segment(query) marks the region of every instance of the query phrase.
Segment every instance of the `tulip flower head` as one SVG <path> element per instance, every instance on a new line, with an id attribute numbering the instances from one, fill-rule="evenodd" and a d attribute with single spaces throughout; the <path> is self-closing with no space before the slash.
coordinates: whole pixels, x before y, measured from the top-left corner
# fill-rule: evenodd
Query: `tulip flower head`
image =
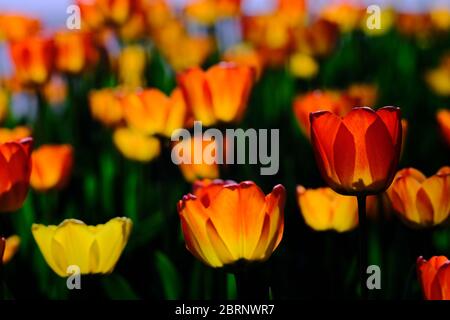
<path id="1" fill-rule="evenodd" d="M 32 169 L 30 181 L 31 186 L 36 190 L 41 191 L 46 191 L 54 188 L 59 189 L 63 188 L 69 180 L 73 164 L 73 148 L 69 145 L 44 145 L 33 151 L 32 156 Z"/>
<path id="2" fill-rule="evenodd" d="M 15 235 L 9 236 L 11 237 L 6 238 L 4 246 L 3 259 L 0 251 L 0 262 L 2 261 L 3 265 L 9 262 L 13 257 L 19 248 L 21 240 L 19 236 Z"/>
<path id="3" fill-rule="evenodd" d="M 449 147 L 450 147 L 450 110 L 446 110 L 445 109 L 438 111 L 438 112 L 436 116 L 437 120 L 437 121 L 439 125 L 442 136 L 446 142 Z"/>
<path id="4" fill-rule="evenodd" d="M 446 221 L 450 214 L 450 167 L 443 167 L 433 176 L 427 178 L 419 171 L 413 168 L 408 168 L 398 171 L 391 186 L 387 191 L 387 193 L 392 203 L 394 209 L 404 221 L 415 226 L 432 226 L 440 224 Z"/>
<path id="5" fill-rule="evenodd" d="M 132 221 L 127 218 L 121 218 L 117 217 L 112 219 L 105 224 L 94 226 L 90 226 L 81 221 L 73 219 L 67 219 L 57 226 L 52 225 L 46 226 L 39 224 L 33 224 L 32 229 L 32 234 L 45 260 L 52 270 L 61 277 L 69 276 L 68 271 L 68 267 L 74 265 L 79 266 L 81 274 L 108 274 L 112 272 L 128 240 L 132 226 Z"/>
<path id="6" fill-rule="evenodd" d="M 186 195 L 178 202 L 178 211 L 180 216 L 182 228 L 187 248 L 191 253 L 206 264 L 212 267 L 220 267 L 232 265 L 240 261 L 249 262 L 254 262 L 267 260 L 279 244 L 282 238 L 284 226 L 284 216 L 285 190 L 282 185 L 275 186 L 270 194 L 265 196 L 261 189 L 254 183 L 249 181 L 238 183 L 229 181 L 215 180 L 197 183 L 193 194 Z"/>
<path id="7" fill-rule="evenodd" d="M 317 163 L 323 177 L 329 186 L 337 192 L 346 195 L 355 195 L 362 194 L 369 195 L 381 193 L 391 184 L 399 160 L 402 141 L 402 131 L 400 109 L 393 107 L 384 107 L 375 111 L 367 107 L 352 109 L 346 116 L 340 117 L 328 111 L 318 111 L 310 114 L 311 130 L 311 139 Z"/>
<path id="8" fill-rule="evenodd" d="M 418 258 L 417 265 L 418 274 L 425 300 L 450 300 L 450 261 L 444 256 L 434 256 L 428 261 L 421 257 Z"/>
<path id="9" fill-rule="evenodd" d="M 26 197 L 28 190 L 31 171 L 31 156 L 32 138 L 24 138 L 23 140 L 8 142 L 0 144 L 0 212 L 8 212 L 18 210 L 22 205 Z"/>

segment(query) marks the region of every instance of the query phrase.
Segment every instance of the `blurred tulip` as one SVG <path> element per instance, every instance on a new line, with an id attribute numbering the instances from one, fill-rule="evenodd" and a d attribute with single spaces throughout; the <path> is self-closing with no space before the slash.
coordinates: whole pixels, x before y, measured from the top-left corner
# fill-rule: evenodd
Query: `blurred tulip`
<path id="1" fill-rule="evenodd" d="M 338 27 L 334 24 L 322 19 L 318 19 L 307 26 L 301 26 L 296 29 L 294 39 L 297 52 L 298 51 L 310 55 L 322 57 L 329 55 L 335 47 L 338 39 L 339 33 Z"/>
<path id="2" fill-rule="evenodd" d="M 450 261 L 444 256 L 434 256 L 428 261 L 421 257 L 417 258 L 417 268 L 419 280 L 420 281 L 424 297 L 427 300 L 450 300 Z"/>
<path id="3" fill-rule="evenodd" d="M 430 87 L 437 95 L 446 97 L 450 96 L 450 65 L 446 68 L 441 66 L 435 69 L 428 71 L 425 75 L 425 79 L 427 83 Z"/>
<path id="4" fill-rule="evenodd" d="M 186 118 L 186 107 L 182 93 L 179 89 L 175 89 L 169 98 L 162 92 L 157 89 L 146 89 L 140 92 L 129 94 L 123 98 L 123 107 L 125 120 L 130 127 L 145 134 L 154 135 L 159 134 L 170 138 L 174 130 L 184 127 Z"/>
<path id="5" fill-rule="evenodd" d="M 194 158 L 196 150 L 195 146 L 197 145 L 201 146 L 202 155 L 209 146 L 217 142 L 212 141 L 208 141 L 201 138 L 203 137 L 197 137 L 195 136 L 189 139 L 184 139 L 177 143 L 176 146 L 177 149 L 182 151 L 183 154 L 175 152 L 176 157 L 181 157 L 189 159 L 189 163 L 185 163 L 181 161 L 179 165 L 181 171 L 186 181 L 192 183 L 199 179 L 217 179 L 219 176 L 219 167 L 217 162 L 212 163 L 208 163 L 202 159 L 201 163 L 195 163 Z M 217 144 L 213 147 L 217 148 L 219 147 Z"/>
<path id="6" fill-rule="evenodd" d="M 355 197 L 349 197 L 341 195 L 335 192 L 330 188 L 306 189 L 302 186 L 297 186 L 297 200 L 303 216 L 307 225 L 313 229 L 318 231 L 331 230 L 335 230 L 339 232 L 344 232 L 354 229 L 358 224 L 358 214 L 357 201 Z"/>
<path id="7" fill-rule="evenodd" d="M 239 44 L 229 49 L 224 53 L 223 57 L 223 61 L 235 63 L 238 65 L 245 65 L 253 69 L 258 80 L 261 75 L 263 70 L 263 62 L 261 57 L 259 53 L 255 49 L 248 45 L 244 44 Z"/>
<path id="8" fill-rule="evenodd" d="M 76 0 L 76 5 L 80 8 L 80 12 L 83 23 L 81 25 L 82 29 L 90 30 L 98 30 L 104 25 L 105 21 L 105 17 L 95 1 L 89 0 Z"/>
<path id="9" fill-rule="evenodd" d="M 3 256 L 3 261 L 2 259 L 3 265 L 7 263 L 11 260 L 18 250 L 20 245 L 21 240 L 19 236 L 15 235 L 13 235 L 5 239 L 5 246 Z M 1 255 L 0 253 L 0 257 L 1 259 Z"/>
<path id="10" fill-rule="evenodd" d="M 0 144 L 3 144 L 7 142 L 14 141 L 18 141 L 31 136 L 32 135 L 31 130 L 27 127 L 22 126 L 18 126 L 12 129 L 6 128 L 0 128 Z"/>
<path id="11" fill-rule="evenodd" d="M 335 23 L 344 32 L 348 32 L 353 30 L 357 28 L 360 24 L 360 22 L 364 15 L 364 11 L 362 6 L 354 5 L 352 3 L 345 1 L 336 2 L 326 5 L 325 6 L 320 14 L 323 19 L 330 22 Z"/>
<path id="12" fill-rule="evenodd" d="M 290 58 L 289 65 L 289 69 L 292 74 L 296 77 L 304 79 L 309 79 L 315 77 L 317 74 L 319 69 L 319 65 L 313 57 L 309 55 L 301 53 L 294 53 Z"/>
<path id="13" fill-rule="evenodd" d="M 450 110 L 442 109 L 437 112 L 436 117 L 443 137 L 449 147 L 450 147 Z"/>
<path id="14" fill-rule="evenodd" d="M 3 122 L 7 116 L 9 107 L 9 96 L 8 91 L 4 88 L 0 86 L 0 122 Z"/>
<path id="15" fill-rule="evenodd" d="M 161 147 L 160 142 L 157 138 L 143 134 L 132 129 L 124 127 L 115 130 L 113 135 L 113 139 L 114 143 L 117 148 L 126 158 L 137 161 L 144 162 L 148 162 L 159 156 Z"/>
<path id="16" fill-rule="evenodd" d="M 426 37 L 430 34 L 432 27 L 431 20 L 428 14 L 422 13 L 404 13 L 402 12 L 397 14 L 395 21 L 397 28 L 402 35 L 409 36 L 414 36 L 420 38 Z"/>
<path id="17" fill-rule="evenodd" d="M 246 66 L 241 66 L 231 63 L 220 63 L 204 71 L 199 68 L 192 68 L 178 75 L 178 81 L 179 85 L 183 92 L 187 104 L 192 110 L 196 120 L 202 121 L 203 125 L 207 126 L 212 125 L 220 121 L 228 123 L 241 120 L 244 114 L 252 85 L 254 79 L 254 75 L 251 68 Z"/>
<path id="18" fill-rule="evenodd" d="M 40 37 L 33 37 L 31 38 L 27 38 L 10 44 L 11 55 L 15 70 L 15 74 L 20 81 L 25 84 L 42 84 L 49 78 L 53 62 L 54 50 L 53 41 L 49 39 Z"/>
<path id="19" fill-rule="evenodd" d="M 53 75 L 48 82 L 44 85 L 43 90 L 43 94 L 46 100 L 52 108 L 59 108 L 64 105 L 67 97 L 68 92 L 67 83 L 61 76 Z"/>
<path id="20" fill-rule="evenodd" d="M 147 22 L 151 29 L 159 28 L 166 24 L 170 20 L 173 18 L 173 14 L 169 4 L 166 0 L 150 0 L 145 7 L 145 13 Z"/>
<path id="21" fill-rule="evenodd" d="M 73 149 L 71 145 L 64 144 L 66 145 L 44 145 L 33 151 L 31 156 L 32 162 L 32 168 L 30 182 L 31 185 L 35 190 L 43 192 L 52 189 L 62 189 L 67 184 L 71 174 L 73 163 Z"/>
<path id="22" fill-rule="evenodd" d="M 139 45 L 131 45 L 123 48 L 120 54 L 118 62 L 119 76 L 120 81 L 123 86 L 134 89 L 140 87 L 144 86 L 144 73 L 146 64 L 147 56 L 145 49 Z"/>
<path id="23" fill-rule="evenodd" d="M 187 18 L 204 25 L 212 25 L 216 22 L 218 13 L 215 0 L 194 0 L 192 1 L 188 1 L 184 9 L 184 12 Z"/>
<path id="24" fill-rule="evenodd" d="M 393 107 L 384 107 L 375 111 L 367 107 L 353 109 L 343 119 L 330 111 L 322 111 L 311 113 L 310 117 L 311 125 L 311 139 L 318 166 L 324 179 L 333 190 L 343 195 L 356 195 L 361 194 L 368 195 L 380 193 L 389 187 L 395 174 L 400 155 L 402 138 L 402 133 L 400 109 Z"/>
<path id="25" fill-rule="evenodd" d="M 61 71 L 71 73 L 79 73 L 86 68 L 95 64 L 99 60 L 99 55 L 93 43 L 92 35 L 83 32 L 69 31 L 62 31 L 55 34 L 54 39 L 56 54 L 56 67 Z"/>
<path id="26" fill-rule="evenodd" d="M 24 139 L 17 141 L 6 142 L 0 145 L 0 212 L 8 212 L 18 210 L 24 202 L 28 192 L 31 169 L 31 156 L 32 138 L 24 138 Z"/>
<path id="27" fill-rule="evenodd" d="M 367 84 L 353 84 L 346 91 L 349 98 L 353 100 L 354 106 L 361 107 L 367 106 L 368 107 L 374 107 L 376 103 L 378 96 L 378 90 L 376 86 Z"/>
<path id="28" fill-rule="evenodd" d="M 418 170 L 411 168 L 403 169 L 397 172 L 393 182 L 387 192 L 394 209 L 404 221 L 415 226 L 419 226 L 424 227 L 437 225 L 446 221 L 450 214 L 450 167 L 442 167 L 435 175 L 427 178 Z"/>
<path id="29" fill-rule="evenodd" d="M 29 17 L 23 15 L 13 14 L 0 14 L 0 40 L 6 40 L 12 42 L 19 41 L 24 39 L 36 35 L 40 31 L 41 27 L 39 20 Z"/>
<path id="30" fill-rule="evenodd" d="M 122 104 L 120 98 L 121 93 L 117 90 L 110 88 L 105 88 L 97 90 L 91 91 L 89 98 L 90 110 L 93 118 L 99 121 L 106 126 L 113 126 L 119 124 L 123 119 L 123 111 Z"/>
<path id="31" fill-rule="evenodd" d="M 95 0 L 96 3 L 99 9 L 107 19 L 111 22 L 115 24 L 120 25 L 124 24 L 130 17 L 133 13 L 134 5 L 138 4 L 138 1 L 134 0 Z"/>
<path id="32" fill-rule="evenodd" d="M 215 181 L 198 186 L 193 194 L 186 195 L 178 202 L 178 211 L 180 216 L 182 228 L 187 248 L 193 255 L 211 267 L 219 267 L 228 266 L 240 261 L 255 262 L 267 260 L 280 243 L 283 234 L 284 222 L 285 188 L 281 185 L 275 186 L 272 192 L 266 196 L 256 184 L 249 181 L 240 183 L 219 181 Z"/>
<path id="33" fill-rule="evenodd" d="M 446 7 L 439 8 L 439 7 L 432 10 L 431 10 L 429 14 L 431 19 L 431 23 L 435 26 L 436 29 L 443 31 L 449 31 L 450 29 L 450 8 L 444 8 Z"/>
<path id="34" fill-rule="evenodd" d="M 120 218 L 114 218 L 110 220 L 105 224 L 94 226 L 88 226 L 84 222 L 73 219 L 67 219 L 57 226 L 52 225 L 48 226 L 37 224 L 32 224 L 32 234 L 45 260 L 51 269 L 57 274 L 62 277 L 66 277 L 70 275 L 68 267 L 74 265 L 79 267 L 81 274 L 108 274 L 112 272 L 119 258 L 127 243 L 132 227 L 132 221 L 127 218 L 124 217 Z"/>
<path id="35" fill-rule="evenodd" d="M 143 12 L 139 12 L 132 15 L 125 24 L 122 25 L 119 30 L 118 33 L 120 37 L 123 41 L 132 41 L 137 40 L 146 35 L 146 18 Z"/>
<path id="36" fill-rule="evenodd" d="M 352 101 L 348 99 L 348 97 L 337 91 L 330 91 L 332 90 L 322 91 L 316 90 L 296 97 L 293 103 L 293 109 L 299 125 L 305 135 L 309 138 L 310 136 L 310 121 L 309 117 L 311 112 L 326 110 L 339 115 L 343 115 L 350 111 L 352 107 Z"/>

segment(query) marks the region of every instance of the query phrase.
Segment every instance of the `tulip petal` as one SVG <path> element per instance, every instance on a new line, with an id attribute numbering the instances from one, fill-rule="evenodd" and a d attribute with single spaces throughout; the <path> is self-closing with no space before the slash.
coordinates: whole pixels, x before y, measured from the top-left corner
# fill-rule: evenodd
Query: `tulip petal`
<path id="1" fill-rule="evenodd" d="M 332 217 L 331 216 L 331 202 L 328 196 L 324 191 L 324 189 L 314 189 L 307 190 L 302 187 L 299 187 L 297 192 L 302 215 L 304 217 L 306 224 L 315 230 L 320 231 L 327 230 L 330 226 Z"/>
<path id="2" fill-rule="evenodd" d="M 346 127 L 344 123 L 341 123 L 334 142 L 334 168 L 337 175 L 342 186 L 347 189 L 351 189 L 353 187 L 353 183 L 355 170 L 355 161 L 356 153 L 354 136 L 350 132 Z"/>
<path id="3" fill-rule="evenodd" d="M 448 261 L 442 265 L 439 269 L 437 273 L 435 279 L 436 277 L 435 283 L 438 284 L 440 291 L 440 299 L 443 300 L 450 300 L 450 261 L 446 260 Z M 437 290 L 433 285 L 432 292 L 438 291 Z"/>
<path id="4" fill-rule="evenodd" d="M 440 288 L 436 288 L 436 287 L 433 283 L 436 277 L 438 271 L 444 264 L 448 263 L 448 259 L 444 256 L 433 256 L 428 262 L 421 257 L 420 256 L 417 262 L 419 276 L 424 294 L 425 298 L 428 300 L 440 299 L 441 293 Z"/>
<path id="5" fill-rule="evenodd" d="M 270 224 L 269 239 L 272 239 L 267 247 L 266 252 L 268 257 L 278 246 L 282 239 L 283 234 L 284 230 L 284 217 L 283 212 L 285 204 L 286 192 L 285 188 L 280 184 L 275 186 L 270 194 L 265 197 L 266 207 L 265 212 L 269 215 L 270 219 Z"/>
<path id="6" fill-rule="evenodd" d="M 54 258 L 52 250 L 52 239 L 57 227 L 55 226 L 46 226 L 38 224 L 33 224 L 32 229 L 32 233 L 35 240 L 45 260 L 52 270 L 60 276 L 63 277 L 67 275 L 63 265 L 57 264 Z"/>
<path id="7" fill-rule="evenodd" d="M 401 213 L 405 214 L 407 219 L 416 223 L 420 224 L 422 221 L 421 216 L 418 211 L 416 206 L 418 190 L 419 192 L 421 185 L 417 180 L 412 177 L 405 176 L 397 179 L 394 183 L 393 187 L 393 191 L 397 196 L 392 199 L 394 208 Z"/>
<path id="8" fill-rule="evenodd" d="M 450 175 L 435 175 L 423 181 L 422 186 L 417 195 L 417 204 L 419 212 L 423 212 L 432 223 L 438 224 L 446 220 L 450 213 Z"/>
<path id="9" fill-rule="evenodd" d="M 206 232 L 210 240 L 210 242 L 215 251 L 217 255 L 219 260 L 221 261 L 222 265 L 230 264 L 230 263 L 234 262 L 234 260 L 233 256 L 230 252 L 226 244 L 222 239 L 219 234 L 216 228 L 212 222 L 209 218 L 206 224 Z"/>
<path id="10" fill-rule="evenodd" d="M 400 140 L 401 142 L 401 137 L 398 137 L 402 134 L 401 121 L 401 113 L 400 109 L 396 107 L 392 107 L 388 106 L 389 107 L 382 107 L 376 111 L 377 114 L 384 123 L 386 128 L 389 132 L 392 139 L 392 144 L 396 146 Z"/>

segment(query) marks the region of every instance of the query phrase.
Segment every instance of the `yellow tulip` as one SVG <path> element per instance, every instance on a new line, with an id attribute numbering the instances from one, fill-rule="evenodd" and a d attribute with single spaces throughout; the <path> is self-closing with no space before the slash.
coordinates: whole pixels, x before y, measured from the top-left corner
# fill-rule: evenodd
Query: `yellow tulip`
<path id="1" fill-rule="evenodd" d="M 144 71 L 146 63 L 146 53 L 144 47 L 137 45 L 131 45 L 133 46 L 128 46 L 123 49 L 120 54 L 118 63 L 119 65 L 119 77 L 122 84 L 126 87 L 135 88 L 140 87 L 144 85 Z"/>
<path id="2" fill-rule="evenodd" d="M 114 143 L 118 149 L 126 158 L 142 162 L 146 162 L 150 161 L 156 157 L 160 154 L 160 141 L 156 138 L 152 136 L 148 136 L 139 132 L 129 128 L 124 127 L 116 129 L 113 135 L 113 139 Z"/>
<path id="3" fill-rule="evenodd" d="M 313 57 L 309 55 L 301 53 L 296 53 L 290 57 L 289 68 L 292 74 L 298 78 L 307 79 L 314 78 L 317 74 L 319 69 L 319 65 Z"/>
<path id="4" fill-rule="evenodd" d="M 127 243 L 132 227 L 132 221 L 124 217 L 118 217 L 112 219 L 105 224 L 94 226 L 88 226 L 84 222 L 73 219 L 67 219 L 57 226 L 54 225 L 46 226 L 39 224 L 33 224 L 32 229 L 32 233 L 37 244 L 46 262 L 55 273 L 62 277 L 68 276 L 67 270 L 69 266 L 74 265 L 79 266 L 81 274 L 107 274 L 112 272 L 119 258 Z"/>

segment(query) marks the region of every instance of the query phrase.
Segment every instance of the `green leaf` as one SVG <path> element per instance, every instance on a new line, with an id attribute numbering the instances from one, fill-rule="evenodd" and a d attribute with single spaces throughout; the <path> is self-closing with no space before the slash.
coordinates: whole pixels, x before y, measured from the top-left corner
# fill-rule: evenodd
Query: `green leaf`
<path id="1" fill-rule="evenodd" d="M 129 284 L 127 280 L 120 275 L 116 274 L 112 274 L 107 276 L 102 279 L 102 283 L 108 298 L 115 300 L 138 300 L 139 298 L 137 294 L 134 291 Z"/>
<path id="2" fill-rule="evenodd" d="M 131 236 L 128 246 L 128 250 L 131 250 L 137 247 L 147 244 L 160 233 L 163 228 L 163 216 L 160 212 L 156 212 L 150 216 L 144 219 L 140 219 L 139 224 L 134 224 L 133 230 Z"/>
<path id="3" fill-rule="evenodd" d="M 181 280 L 179 274 L 174 265 L 170 260 L 163 252 L 157 251 L 155 254 L 154 260 L 156 268 L 160 276 L 164 293 L 166 299 L 173 300 L 179 299 L 181 292 Z"/>

